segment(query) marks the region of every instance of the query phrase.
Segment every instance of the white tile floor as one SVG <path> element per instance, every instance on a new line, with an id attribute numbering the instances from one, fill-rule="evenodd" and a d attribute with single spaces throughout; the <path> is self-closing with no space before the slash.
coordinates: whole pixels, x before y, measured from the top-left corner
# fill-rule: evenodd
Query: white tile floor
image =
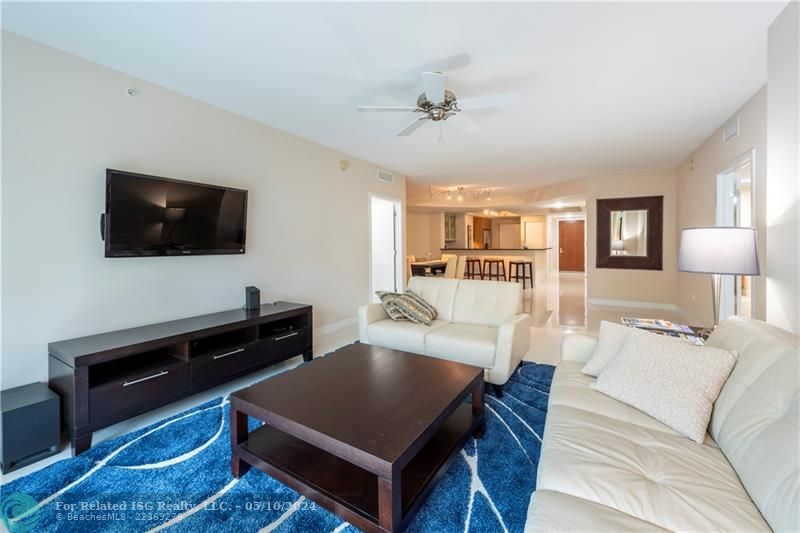
<path id="1" fill-rule="evenodd" d="M 602 320 L 617 322 L 624 316 L 648 318 L 662 318 L 668 320 L 681 321 L 681 317 L 674 311 L 634 308 L 589 306 L 586 297 L 586 276 L 582 273 L 561 273 L 549 277 L 545 282 L 539 283 L 530 295 L 526 295 L 526 311 L 536 315 L 546 308 L 553 311 L 544 325 L 532 328 L 531 348 L 524 360 L 557 365 L 560 360 L 560 345 L 564 336 L 574 333 L 596 335 Z"/>
<path id="2" fill-rule="evenodd" d="M 680 317 L 674 312 L 656 310 L 597 307 L 586 305 L 586 281 L 583 273 L 563 273 L 548 278 L 534 289 L 527 289 L 524 303 L 525 311 L 534 315 L 534 322 L 542 325 L 531 328 L 531 348 L 524 360 L 557 365 L 560 359 L 560 345 L 564 336 L 573 333 L 596 334 L 601 320 L 618 321 L 623 316 L 632 316 L 680 321 Z M 269 368 L 109 427 L 95 433 L 93 443 L 109 439 L 143 427 L 207 401 L 247 386 L 300 363 L 302 359 L 298 357 Z M 315 354 L 324 354 L 354 341 L 357 337 L 357 327 L 354 325 L 315 339 Z M 52 457 L 2 477 L 2 483 L 7 482 L 42 468 L 52 463 L 71 456 L 68 444 L 64 451 Z M 545 321 L 546 311 L 553 311 Z"/>

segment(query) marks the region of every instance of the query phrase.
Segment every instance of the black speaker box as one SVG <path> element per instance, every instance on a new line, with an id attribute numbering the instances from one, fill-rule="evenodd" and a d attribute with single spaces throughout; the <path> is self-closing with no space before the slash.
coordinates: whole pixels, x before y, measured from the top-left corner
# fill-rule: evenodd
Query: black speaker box
<path id="1" fill-rule="evenodd" d="M 260 291 L 257 287 L 249 286 L 245 288 L 245 303 L 244 310 L 258 310 L 260 307 Z"/>
<path id="2" fill-rule="evenodd" d="M 34 383 L 0 392 L 0 403 L 2 407 L 2 417 L 0 443 L 1 447 L 0 454 L 2 460 L 1 469 L 4 474 L 58 453 L 60 444 L 60 398 L 43 383 Z"/>

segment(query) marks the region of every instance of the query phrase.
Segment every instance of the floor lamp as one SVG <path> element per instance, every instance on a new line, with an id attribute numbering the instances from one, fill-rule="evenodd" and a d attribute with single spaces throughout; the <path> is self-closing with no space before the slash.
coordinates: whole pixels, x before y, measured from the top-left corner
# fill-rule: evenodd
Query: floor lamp
<path id="1" fill-rule="evenodd" d="M 711 281 L 714 327 L 718 324 L 720 303 L 720 284 L 722 275 L 746 275 L 755 276 L 760 274 L 757 249 L 756 229 L 751 227 L 700 227 L 682 229 L 678 260 L 678 271 L 711 274 Z"/>

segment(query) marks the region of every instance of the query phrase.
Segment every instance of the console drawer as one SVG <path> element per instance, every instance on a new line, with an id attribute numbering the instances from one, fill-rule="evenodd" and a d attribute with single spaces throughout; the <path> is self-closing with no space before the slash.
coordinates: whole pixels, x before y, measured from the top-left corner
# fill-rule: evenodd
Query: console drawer
<path id="1" fill-rule="evenodd" d="M 188 363 L 177 361 L 170 364 L 127 375 L 123 378 L 96 386 L 89 390 L 89 404 L 90 422 L 94 424 L 108 418 L 119 418 L 122 413 L 130 416 L 144 412 L 163 401 L 168 401 L 183 392 L 188 391 L 190 384 Z"/>
<path id="2" fill-rule="evenodd" d="M 224 380 L 228 377 L 239 373 L 256 365 L 260 362 L 259 352 L 257 343 L 250 343 L 239 347 L 232 347 L 218 353 L 206 355 L 191 360 L 191 377 L 193 386 L 203 386 Z"/>
<path id="3" fill-rule="evenodd" d="M 263 356 L 265 359 L 272 360 L 296 356 L 301 354 L 309 348 L 310 344 L 310 332 L 308 327 L 305 326 L 298 329 L 276 333 L 262 339 L 261 343 Z"/>

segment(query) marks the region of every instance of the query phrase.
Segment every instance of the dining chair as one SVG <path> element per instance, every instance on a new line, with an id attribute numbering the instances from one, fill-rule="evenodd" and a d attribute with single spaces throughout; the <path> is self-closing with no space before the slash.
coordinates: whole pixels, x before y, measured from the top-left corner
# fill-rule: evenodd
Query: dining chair
<path id="1" fill-rule="evenodd" d="M 412 272 L 412 265 L 416 260 L 416 259 L 415 255 L 410 254 L 406 256 L 406 279 L 408 280 L 413 275 Z"/>
<path id="2" fill-rule="evenodd" d="M 458 256 L 456 267 L 456 279 L 464 279 L 465 275 L 466 265 L 466 260 L 467 260 L 466 256 Z"/>
<path id="3" fill-rule="evenodd" d="M 457 256 L 453 255 L 449 255 L 451 256 L 447 258 L 447 263 L 444 274 L 444 278 L 455 278 L 457 269 Z"/>

